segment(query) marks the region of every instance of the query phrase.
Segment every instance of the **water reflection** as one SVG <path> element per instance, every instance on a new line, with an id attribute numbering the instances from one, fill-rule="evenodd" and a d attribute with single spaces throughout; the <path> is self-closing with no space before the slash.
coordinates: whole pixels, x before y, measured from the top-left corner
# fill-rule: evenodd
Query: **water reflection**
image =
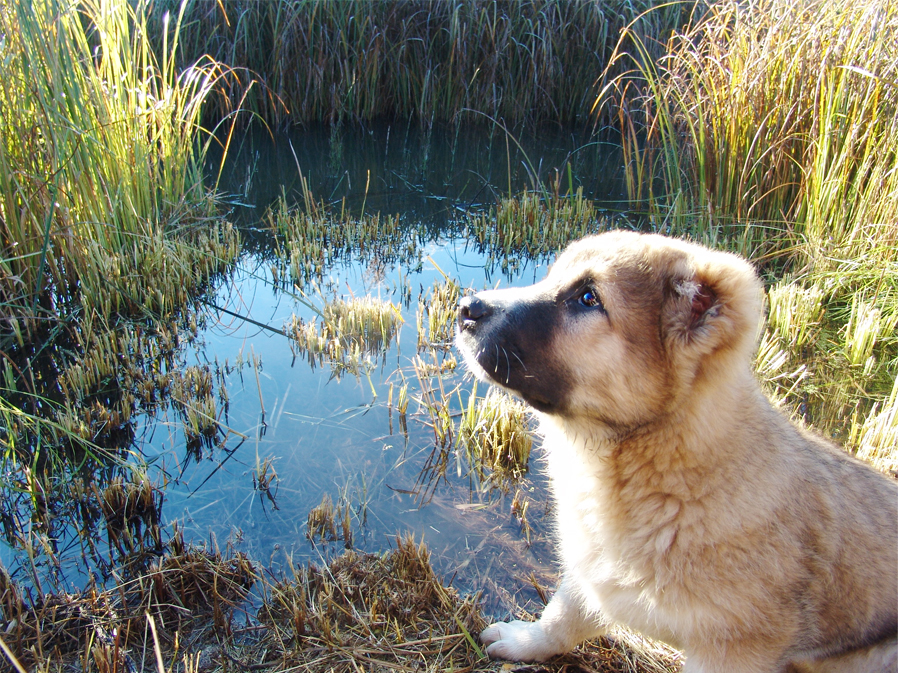
<path id="1" fill-rule="evenodd" d="M 178 371 L 209 378 L 213 402 L 189 419 L 185 409 L 171 404 L 133 420 L 132 460 L 140 463 L 142 477 L 159 489 L 159 526 L 169 534 L 176 521 L 187 539 L 231 543 L 252 558 L 277 569 L 338 554 L 350 534 L 354 548 L 382 552 L 402 533 L 411 532 L 429 544 L 437 570 L 464 590 L 485 590 L 486 614 L 502 614 L 515 602 L 509 592 L 520 592 L 519 602 L 539 600 L 528 578 L 544 585 L 554 583 L 547 533 L 550 509 L 537 448 L 527 477 L 507 493 L 485 487 L 451 439 L 440 441 L 427 396 L 444 403 L 450 424 L 456 423 L 472 392 L 470 382 L 449 364 L 452 351 L 419 336 L 416 315 L 420 301 L 426 309 L 432 288 L 449 277 L 462 288 L 479 289 L 497 284 L 494 259 L 460 236 L 459 213 L 531 186 L 570 192 L 584 186 L 587 195 L 613 206 L 621 191 L 617 155 L 592 137 L 549 128 L 528 139 L 510 139 L 491 127 L 467 129 L 380 124 L 364 127 L 315 128 L 274 139 L 256 131 L 235 145 L 219 184 L 235 202 L 233 215 L 245 227 L 248 250 L 235 272 L 208 298 L 194 332 L 179 342 Z M 399 214 L 405 230 L 416 230 L 414 254 L 406 256 L 332 256 L 319 278 L 297 288 L 274 247 L 277 239 L 262 225 L 263 214 L 279 196 L 302 201 L 305 192 L 347 210 Z M 283 331 L 297 319 L 312 323 L 330 297 L 377 297 L 400 306 L 404 322 L 386 348 L 357 373 L 309 364 Z M 74 529 L 58 532 L 62 574 L 54 579 L 64 586 L 78 585 L 122 550 L 123 533 L 106 524 L 114 540 L 86 541 Z M 329 499 L 350 533 L 308 537 L 309 514 Z M 545 260 L 524 260 L 500 281 L 529 284 L 545 274 Z M 2 561 L 22 578 L 34 566 L 28 555 L 5 552 Z M 213 430 L 191 436 L 190 423 L 217 419 Z M 398 396 L 403 389 L 409 400 L 405 413 L 400 413 Z"/>

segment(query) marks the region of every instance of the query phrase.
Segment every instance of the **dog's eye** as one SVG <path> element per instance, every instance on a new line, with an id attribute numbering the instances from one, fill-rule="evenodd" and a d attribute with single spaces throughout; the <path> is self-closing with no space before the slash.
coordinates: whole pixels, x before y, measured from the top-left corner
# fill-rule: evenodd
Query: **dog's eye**
<path id="1" fill-rule="evenodd" d="M 598 308 L 604 312 L 604 308 L 598 294 L 591 288 L 586 288 L 580 293 L 578 301 L 583 306 L 591 308 Z"/>

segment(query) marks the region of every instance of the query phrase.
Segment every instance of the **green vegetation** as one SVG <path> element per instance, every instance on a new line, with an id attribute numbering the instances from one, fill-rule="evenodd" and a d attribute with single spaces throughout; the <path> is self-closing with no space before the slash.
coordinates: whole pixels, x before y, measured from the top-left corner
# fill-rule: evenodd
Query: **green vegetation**
<path id="1" fill-rule="evenodd" d="M 265 214 L 264 219 L 268 229 L 277 235 L 278 257 L 287 265 L 293 285 L 304 289 L 311 281 L 320 281 L 325 272 L 338 262 L 361 261 L 381 268 L 401 262 L 408 265 L 421 258 L 420 244 L 425 234 L 420 227 L 403 223 L 398 215 L 364 214 L 352 214 L 342 202 L 339 212 L 329 204 L 314 198 L 303 178 L 304 207 L 289 207 L 283 194 Z"/>
<path id="2" fill-rule="evenodd" d="M 894 251 L 898 238 L 898 17 L 894 4 L 880 1 L 767 0 L 749 5 L 733 2 L 713 3 L 706 16 L 669 40 L 666 57 L 656 61 L 646 48 L 616 56 L 619 61 L 630 61 L 648 83 L 641 109 L 620 114 L 633 202 L 646 211 L 652 228 L 729 247 L 757 261 L 771 278 L 786 277 L 770 291 L 771 321 L 759 364 L 773 395 L 791 406 L 797 415 L 823 432 L 845 441 L 850 449 L 871 457 L 880 469 L 896 469 L 894 383 L 898 370 L 898 262 Z M 621 80 L 605 89 L 606 97 L 621 96 L 628 82 Z"/>
<path id="3" fill-rule="evenodd" d="M 600 215 L 592 202 L 584 198 L 581 187 L 574 192 L 564 195 L 527 191 L 520 195 L 500 199 L 495 207 L 484 213 L 469 213 L 465 219 L 465 233 L 493 258 L 498 260 L 504 272 L 516 270 L 522 260 L 540 260 L 552 257 L 570 242 L 587 235 L 597 233 L 613 227 L 611 218 Z"/>
<path id="4" fill-rule="evenodd" d="M 146 6 L 102 0 L 70 4 L 49 0 L 32 3 L 5 3 L 0 10 L 0 29 L 4 36 L 0 74 L 5 84 L 0 93 L 0 125 L 0 301 L 4 307 L 3 333 L 12 333 L 19 343 L 57 317 L 78 311 L 98 311 L 100 315 L 144 313 L 168 314 L 180 307 L 207 278 L 234 257 L 235 234 L 223 224 L 210 221 L 213 204 L 201 179 L 202 151 L 197 142 L 203 103 L 222 74 L 218 65 L 206 60 L 180 72 L 175 65 L 180 17 L 166 21 L 163 54 L 157 58 L 147 42 Z"/>
<path id="5" fill-rule="evenodd" d="M 386 353 L 403 322 L 400 308 L 390 302 L 367 297 L 345 299 L 336 297 L 325 301 L 319 313 L 319 320 L 306 321 L 294 315 L 285 327 L 285 332 L 300 353 L 304 353 L 312 366 L 330 365 L 337 376 L 346 371 L 356 376 L 367 373 L 374 367 L 377 358 Z"/>
<path id="6" fill-rule="evenodd" d="M 223 116 L 238 102 L 271 123 L 321 121 L 329 122 L 366 120 L 378 117 L 417 118 L 425 122 L 472 119 L 471 110 L 512 124 L 521 121 L 588 121 L 596 83 L 622 30 L 653 5 L 659 8 L 635 22 L 631 29 L 646 43 L 662 45 L 671 31 L 687 21 L 695 2 L 663 3 L 650 1 L 532 0 L 508 3 L 485 0 L 451 3 L 434 0 L 365 0 L 354 2 L 278 0 L 245 3 L 235 0 L 190 3 L 181 35 L 188 63 L 205 54 L 233 67 L 235 75 L 222 85 L 226 92 L 215 118 Z M 156 26 L 169 3 L 158 3 L 154 17 Z M 261 86 L 248 86 L 257 78 Z"/>
<path id="7" fill-rule="evenodd" d="M 585 122 L 598 92 L 592 120 L 614 120 L 621 131 L 630 197 L 639 226 L 735 250 L 755 260 L 768 284 L 768 320 L 755 366 L 775 402 L 885 472 L 898 470 L 898 8 L 887 0 L 781 0 L 656 3 L 529 1 L 444 3 L 435 0 L 148 2 L 38 0 L 0 3 L 0 362 L 0 507 L 5 538 L 31 556 L 36 603 L 0 570 L 1 637 L 29 665 L 48 671 L 64 656 L 85 670 L 120 671 L 129 665 L 125 647 L 164 652 L 172 670 L 200 671 L 199 649 L 182 650 L 190 609 L 231 637 L 229 615 L 259 576 L 242 556 L 187 548 L 178 536 L 163 544 L 159 512 L 163 496 L 139 454 L 129 452 L 138 414 L 172 410 L 192 461 L 225 443 L 226 364 L 187 365 L 182 346 L 199 333 L 197 304 L 238 256 L 241 242 L 203 181 L 203 161 L 213 128 L 242 105 L 269 123 L 414 118 L 422 121 Z M 447 235 L 463 236 L 508 274 L 524 260 L 547 260 L 571 239 L 625 222 L 603 216 L 573 183 L 540 185 L 531 170 L 531 189 L 482 211 L 462 213 L 446 231 L 313 198 L 301 175 L 304 205 L 290 208 L 285 194 L 261 219 L 274 241 L 274 285 L 300 293 L 324 286 L 315 321 L 292 320 L 283 330 L 311 364 L 368 378 L 400 332 L 400 305 L 365 297 L 340 298 L 324 278 L 338 263 L 361 262 L 378 279 L 390 265 L 424 265 L 425 246 Z M 401 670 L 424 659 L 428 670 L 474 668 L 477 649 L 468 646 L 482 622 L 472 599 L 461 600 L 435 580 L 425 550 L 405 540 L 383 558 L 350 553 L 325 568 L 298 569 L 291 580 L 265 582 L 258 618 L 265 631 L 217 646 L 220 660 L 353 671 L 383 662 Z M 530 447 L 525 410 L 505 395 L 465 396 L 449 345 L 461 284 L 449 278 L 419 292 L 417 347 L 408 367 L 391 374 L 387 405 L 408 440 L 408 415 L 433 430 L 433 449 L 414 488 L 420 504 L 434 497 L 436 483 L 450 472 L 508 495 L 526 474 Z M 111 590 L 96 585 L 74 596 L 52 597 L 41 585 L 41 563 L 58 568 L 63 527 L 72 529 L 91 568 L 128 575 Z M 327 496 L 306 520 L 310 539 L 352 541 L 350 504 Z M 630 639 L 626 656 L 599 643 L 572 655 L 583 668 L 612 667 L 639 648 Z M 253 487 L 276 508 L 277 473 L 257 457 Z M 510 506 L 530 542 L 531 501 L 518 489 Z M 643 656 L 640 670 L 673 670 L 675 654 L 657 651 Z M 410 307 L 413 289 L 402 278 L 398 303 Z M 94 537 L 102 525 L 110 544 L 102 548 Z"/>
<path id="8" fill-rule="evenodd" d="M 485 397 L 477 398 L 475 385 L 469 396 L 467 405 L 463 407 L 457 436 L 459 445 L 463 448 L 473 472 L 489 487 L 500 488 L 507 491 L 509 487 L 521 481 L 527 472 L 532 442 L 528 420 L 530 411 L 523 402 L 492 387 Z"/>
<path id="9" fill-rule="evenodd" d="M 224 71 L 208 58 L 186 69 L 175 66 L 180 16 L 167 20 L 161 48 L 154 52 L 148 40 L 146 5 L 100 0 L 73 3 L 41 1 L 0 3 L 0 109 L 0 351 L 0 451 L 4 475 L 0 492 L 5 517 L 4 536 L 10 544 L 45 553 L 56 564 L 55 545 L 67 524 L 84 533 L 85 555 L 98 556 L 90 538 L 102 518 L 96 474 L 129 484 L 142 479 L 140 462 L 122 451 L 133 438 L 135 413 L 167 405 L 170 392 L 178 392 L 177 409 L 197 441 L 211 440 L 219 428 L 207 385 L 201 390 L 181 371 L 178 348 L 185 333 L 196 333 L 194 306 L 212 278 L 230 268 L 240 248 L 236 231 L 215 215 L 216 203 L 202 181 L 203 140 L 200 125 L 203 104 Z"/>
<path id="10" fill-rule="evenodd" d="M 449 349 L 454 339 L 458 304 L 461 294 L 460 285 L 450 277 L 441 282 L 435 282 L 426 298 L 423 294 L 419 297 L 417 313 L 418 350 L 422 350 L 431 347 Z"/>

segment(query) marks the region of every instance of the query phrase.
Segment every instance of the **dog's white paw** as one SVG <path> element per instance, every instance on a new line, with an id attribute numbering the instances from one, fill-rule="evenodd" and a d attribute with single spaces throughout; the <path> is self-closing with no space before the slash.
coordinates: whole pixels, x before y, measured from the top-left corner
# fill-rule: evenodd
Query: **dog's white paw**
<path id="1" fill-rule="evenodd" d="M 552 656 L 566 651 L 565 647 L 560 647 L 547 637 L 540 622 L 511 621 L 506 623 L 497 623 L 490 626 L 480 634 L 481 642 L 487 645 L 486 652 L 490 658 L 525 662 L 544 661 Z"/>

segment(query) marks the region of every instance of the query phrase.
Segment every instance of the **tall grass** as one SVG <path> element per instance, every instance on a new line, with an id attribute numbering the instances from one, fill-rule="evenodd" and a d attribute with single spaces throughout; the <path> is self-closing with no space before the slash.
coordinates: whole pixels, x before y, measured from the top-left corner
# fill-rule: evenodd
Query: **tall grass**
<path id="1" fill-rule="evenodd" d="M 156 56 L 148 40 L 145 4 L 98 0 L 71 3 L 55 0 L 4 3 L 0 8 L 0 76 L 5 84 L 0 90 L 0 263 L 0 299 L 6 310 L 5 328 L 19 333 L 18 320 L 32 327 L 37 319 L 86 303 L 103 311 L 172 310 L 156 292 L 197 284 L 234 253 L 233 233 L 211 226 L 197 245 L 183 245 L 188 224 L 203 220 L 212 205 L 202 180 L 202 151 L 197 141 L 203 104 L 222 72 L 215 62 L 206 60 L 179 71 L 176 62 L 181 15 L 165 15 L 160 56 Z M 155 283 L 146 283 L 145 276 L 155 276 Z"/>
<path id="2" fill-rule="evenodd" d="M 748 3 L 725 0 L 714 4 L 703 19 L 669 40 L 667 57 L 655 61 L 646 48 L 627 55 L 646 84 L 642 110 L 624 111 L 620 117 L 627 152 L 631 198 L 645 210 L 654 228 L 731 247 L 758 260 L 769 273 L 786 274 L 785 285 L 770 293 L 771 323 L 764 363 L 781 366 L 765 372 L 775 392 L 804 419 L 847 441 L 855 450 L 872 414 L 894 415 L 892 385 L 898 370 L 898 264 L 895 253 L 898 229 L 898 6 L 882 0 L 764 0 Z M 803 331 L 790 311 L 807 300 L 815 304 L 813 329 Z M 885 446 L 888 432 L 875 441 Z M 778 347 L 783 357 L 771 357 Z"/>
<path id="3" fill-rule="evenodd" d="M 276 0 L 248 3 L 235 0 L 190 3 L 182 34 L 188 61 L 206 53 L 234 68 L 244 69 L 242 81 L 228 81 L 229 100 L 241 100 L 254 76 L 265 85 L 251 89 L 244 103 L 270 122 L 288 122 L 360 120 L 382 116 L 415 117 L 428 121 L 453 119 L 462 110 L 476 110 L 511 123 L 524 120 L 587 121 L 596 79 L 608 60 L 621 29 L 652 5 L 663 5 L 633 27 L 644 40 L 662 44 L 671 30 L 684 22 L 695 2 L 661 3 L 645 0 L 631 2 L 580 0 L 526 0 L 522 2 L 415 0 L 363 0 L 355 2 L 332 2 L 325 0 Z"/>

